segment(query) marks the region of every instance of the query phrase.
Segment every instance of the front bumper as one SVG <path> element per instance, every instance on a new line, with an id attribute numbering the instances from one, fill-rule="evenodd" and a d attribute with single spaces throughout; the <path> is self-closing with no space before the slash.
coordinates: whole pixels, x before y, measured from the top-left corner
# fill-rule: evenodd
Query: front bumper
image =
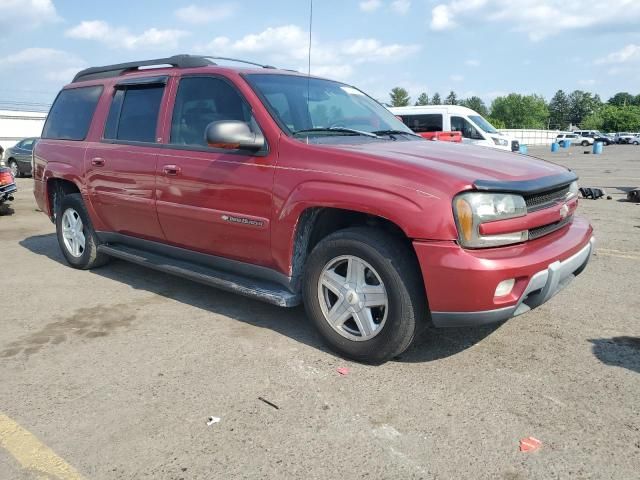
<path id="1" fill-rule="evenodd" d="M 584 219 L 576 217 L 568 227 L 536 240 L 515 246 L 471 251 L 460 248 L 457 244 L 429 243 L 413 242 L 422 270 L 433 322 L 436 327 L 473 326 L 503 321 L 526 312 L 546 302 L 568 284 L 586 266 L 594 249 L 595 242 L 591 226 Z M 508 296 L 494 297 L 496 287 L 502 280 L 515 279 L 515 284 Z"/>

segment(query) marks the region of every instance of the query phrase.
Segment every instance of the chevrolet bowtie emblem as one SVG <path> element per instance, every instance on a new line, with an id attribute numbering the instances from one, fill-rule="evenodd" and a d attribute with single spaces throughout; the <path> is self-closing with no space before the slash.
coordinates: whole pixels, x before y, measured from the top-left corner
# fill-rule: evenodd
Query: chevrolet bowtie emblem
<path id="1" fill-rule="evenodd" d="M 565 204 L 563 205 L 562 205 L 559 211 L 561 219 L 565 219 L 568 216 L 569 210 L 568 206 Z"/>

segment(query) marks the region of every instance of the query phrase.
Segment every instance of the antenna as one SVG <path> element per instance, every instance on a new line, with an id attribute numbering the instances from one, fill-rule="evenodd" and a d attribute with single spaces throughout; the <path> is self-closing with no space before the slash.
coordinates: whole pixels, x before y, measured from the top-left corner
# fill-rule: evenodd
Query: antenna
<path id="1" fill-rule="evenodd" d="M 308 56 L 308 64 L 307 87 L 307 109 L 309 109 L 310 89 L 310 77 L 311 59 L 312 37 L 313 13 L 313 0 L 310 0 L 309 28 L 309 33 Z"/>
<path id="2" fill-rule="evenodd" d="M 310 0 L 310 6 L 309 27 L 309 34 L 308 55 L 308 75 L 310 76 L 311 59 L 312 37 L 313 14 L 313 0 Z"/>

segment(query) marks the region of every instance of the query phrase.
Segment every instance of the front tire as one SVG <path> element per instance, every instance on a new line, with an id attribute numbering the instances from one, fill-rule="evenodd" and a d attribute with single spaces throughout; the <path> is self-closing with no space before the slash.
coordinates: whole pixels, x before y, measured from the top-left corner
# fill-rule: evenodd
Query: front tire
<path id="1" fill-rule="evenodd" d="M 580 144 L 584 147 L 585 147 L 589 146 L 589 142 L 588 141 L 584 141 Z"/>
<path id="2" fill-rule="evenodd" d="M 330 348 L 348 358 L 367 363 L 381 363 L 401 354 L 410 346 L 414 338 L 426 324 L 427 304 L 421 275 L 410 245 L 394 236 L 376 229 L 364 227 L 353 227 L 333 233 L 318 243 L 310 255 L 306 267 L 303 289 L 304 301 L 307 314 Z"/>
<path id="3" fill-rule="evenodd" d="M 84 205 L 81 194 L 76 193 L 65 195 L 61 200 L 59 209 L 56 213 L 56 229 L 58 241 L 63 254 L 71 267 L 79 269 L 89 269 L 101 266 L 108 261 L 108 256 L 98 252 L 97 247 L 99 243 L 93 228 L 87 211 Z"/>

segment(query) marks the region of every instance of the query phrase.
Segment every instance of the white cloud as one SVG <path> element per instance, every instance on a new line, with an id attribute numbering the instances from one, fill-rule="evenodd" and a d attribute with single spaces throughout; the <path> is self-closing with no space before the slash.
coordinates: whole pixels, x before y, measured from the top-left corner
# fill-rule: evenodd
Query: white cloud
<path id="1" fill-rule="evenodd" d="M 106 22 L 99 20 L 92 21 L 83 21 L 79 24 L 65 32 L 65 35 L 70 38 L 92 40 L 101 42 L 112 48 L 123 48 L 132 50 L 140 48 L 159 47 L 166 49 L 176 48 L 180 39 L 190 34 L 184 30 L 150 28 L 137 35 L 132 33 L 128 29 L 121 27 L 113 27 Z"/>
<path id="2" fill-rule="evenodd" d="M 411 2 L 408 0 L 394 0 L 396 1 L 392 1 L 390 7 L 393 12 L 401 15 L 405 15 L 409 11 L 411 6 Z"/>
<path id="3" fill-rule="evenodd" d="M 465 77 L 459 74 L 454 74 L 450 76 L 451 81 L 458 83 L 463 81 Z"/>
<path id="4" fill-rule="evenodd" d="M 51 0 L 0 0 L 0 36 L 5 32 L 13 30 L 35 28 L 47 23 L 61 21 Z"/>
<path id="5" fill-rule="evenodd" d="M 609 54 L 605 57 L 596 60 L 595 64 L 623 64 L 632 62 L 640 60 L 640 45 L 630 44 L 617 51 L 613 52 Z"/>
<path id="6" fill-rule="evenodd" d="M 471 67 L 476 67 L 480 66 L 480 61 L 476 59 L 469 59 L 465 61 L 465 65 Z"/>
<path id="7" fill-rule="evenodd" d="M 294 24 L 275 27 L 270 27 L 259 33 L 249 34 L 235 40 L 228 37 L 217 37 L 207 44 L 198 46 L 194 50 L 222 56 L 249 56 L 259 57 L 261 61 L 271 63 L 284 68 L 292 68 L 302 71 L 307 71 L 308 47 L 308 32 Z M 374 38 L 364 38 L 348 40 L 340 42 L 323 43 L 316 37 L 313 41 L 311 52 L 312 73 L 316 75 L 344 79 L 348 78 L 354 71 L 353 65 L 365 63 L 388 63 L 413 55 L 420 49 L 420 45 L 408 44 L 385 44 Z"/>
<path id="8" fill-rule="evenodd" d="M 382 5 L 382 4 L 381 0 L 364 0 L 359 3 L 359 8 L 363 11 L 369 13 L 378 10 Z"/>
<path id="9" fill-rule="evenodd" d="M 8 71 L 17 76 L 24 74 L 31 76 L 43 77 L 47 80 L 58 83 L 68 83 L 78 71 L 86 67 L 86 62 L 81 58 L 71 53 L 62 50 L 47 48 L 27 48 L 0 59 L 0 63 L 5 66 L 5 73 Z"/>
<path id="10" fill-rule="evenodd" d="M 232 4 L 227 4 L 203 6 L 192 4 L 191 5 L 181 8 L 175 11 L 176 17 L 183 22 L 195 24 L 205 24 L 226 19 L 232 16 L 235 12 L 236 6 Z"/>
<path id="11" fill-rule="evenodd" d="M 608 0 L 604 9 L 601 0 L 584 0 L 580 2 L 573 0 L 521 0 L 517 1 L 507 0 L 450 0 L 437 5 L 432 9 L 430 25 L 432 29 L 438 31 L 451 29 L 464 24 L 477 25 L 482 22 L 506 24 L 511 30 L 524 33 L 534 42 L 565 31 L 578 30 L 594 30 L 619 29 L 628 26 L 632 28 L 640 22 L 640 2 L 627 0 Z M 585 15 L 584 12 L 594 12 L 598 11 L 598 15 Z"/>
<path id="12" fill-rule="evenodd" d="M 592 79 L 582 79 L 584 80 L 579 80 L 579 82 L 578 83 L 582 86 L 592 86 L 596 84 L 597 83 L 596 80 Z"/>

